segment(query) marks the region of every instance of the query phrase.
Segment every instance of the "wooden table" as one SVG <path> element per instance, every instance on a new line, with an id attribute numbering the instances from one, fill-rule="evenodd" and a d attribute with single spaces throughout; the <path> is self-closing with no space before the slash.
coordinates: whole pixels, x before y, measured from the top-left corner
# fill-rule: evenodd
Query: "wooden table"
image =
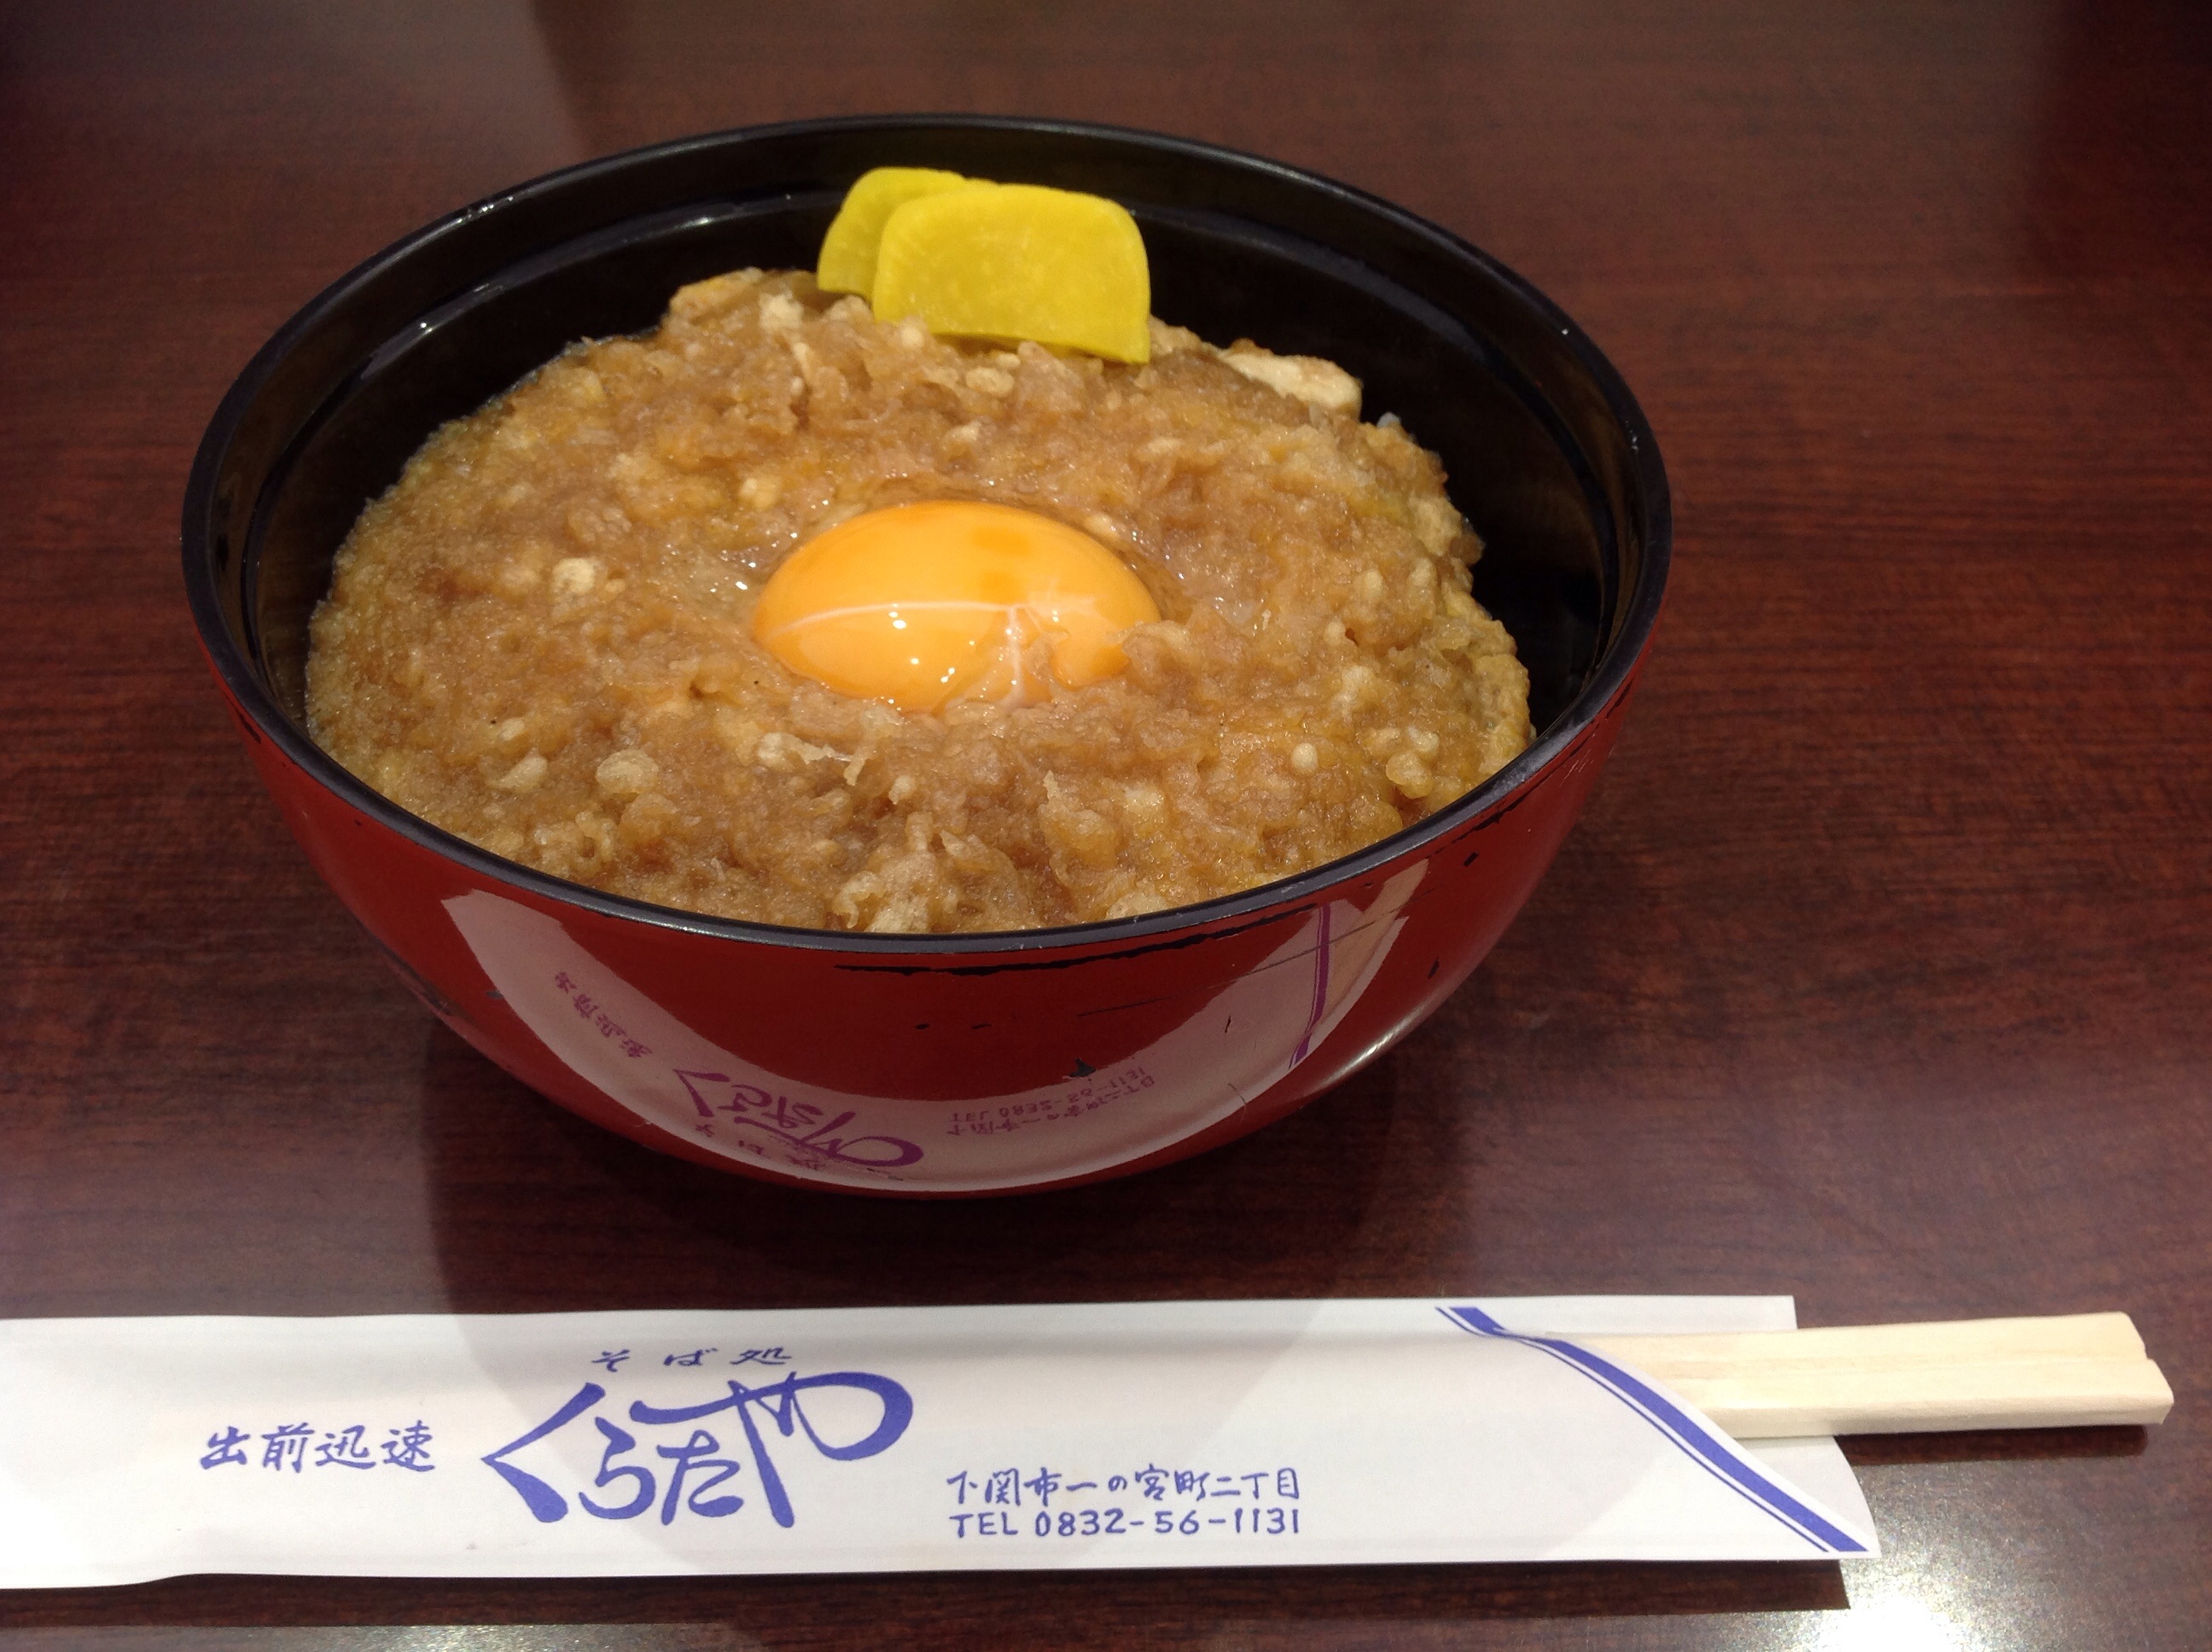
<path id="1" fill-rule="evenodd" d="M 1808 1324 L 2127 1308 L 2179 1394 L 2164 1429 L 1853 1442 L 1889 1555 L 1835 1566 L 1544 1566 L 1188 1574 L 425 1584 L 213 1577 L 0 1598 L 27 1645 L 185 1645 L 414 1646 L 357 1625 L 510 1625 L 436 1644 L 586 1647 L 1102 1645 L 2186 1648 L 2212 1639 L 2212 31 L 2189 3 L 1326 4 L 626 6 L 134 5 L 75 0 L 0 13 L 0 1315 L 305 1313 L 1572 1291 L 1795 1292 Z M 312 876 L 256 786 L 197 656 L 175 567 L 179 495 L 199 430 L 252 349 L 328 280 L 425 219 L 556 165 L 672 135 L 804 115 L 928 107 L 1051 113 L 1173 131 L 1282 158 L 1396 199 L 1502 256 L 1582 319 L 1644 398 L 1675 478 L 1680 536 L 1670 609 L 1621 748 L 1559 863 L 1501 947 L 1440 1016 L 1343 1090 L 1247 1143 L 1147 1177 L 1052 1197 L 948 1206 L 863 1203 L 758 1187 L 638 1151 L 538 1101 L 428 1020 Z"/>

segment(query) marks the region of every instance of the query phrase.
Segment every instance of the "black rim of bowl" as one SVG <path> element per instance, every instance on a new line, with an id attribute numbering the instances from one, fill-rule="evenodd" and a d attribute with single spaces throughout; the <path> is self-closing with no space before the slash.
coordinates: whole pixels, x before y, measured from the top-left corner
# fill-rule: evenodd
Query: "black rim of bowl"
<path id="1" fill-rule="evenodd" d="M 1304 902 L 1456 830 L 1494 807 L 1575 744 L 1620 691 L 1643 654 L 1662 605 L 1671 548 L 1671 496 L 1655 435 L 1620 374 L 1571 318 L 1530 283 L 1470 243 L 1382 198 L 1297 167 L 1189 139 L 1103 125 L 1009 117 L 921 114 L 842 118 L 734 129 L 624 151 L 552 173 L 444 216 L 363 261 L 302 307 L 256 354 L 222 398 L 195 458 L 185 498 L 181 543 L 188 603 L 218 677 L 254 721 L 253 732 L 349 805 L 419 845 L 488 879 L 605 915 L 704 936 L 864 955 L 969 955 L 1129 944 L 1131 951 L 1201 939 L 1179 934 Z M 1442 810 L 1344 858 L 1231 895 L 1128 918 L 1029 930 L 885 935 L 784 926 L 684 911 L 595 890 L 504 859 L 404 810 L 336 762 L 275 700 L 264 671 L 228 624 L 212 555 L 222 466 L 260 394 L 297 343 L 344 298 L 424 244 L 484 216 L 655 160 L 732 143 L 817 136 L 859 137 L 918 130 L 1058 136 L 1109 142 L 1261 173 L 1335 197 L 1467 263 L 1552 327 L 1590 378 L 1627 440 L 1632 498 L 1640 507 L 1639 568 L 1585 681 L 1546 729 L 1512 762 Z"/>

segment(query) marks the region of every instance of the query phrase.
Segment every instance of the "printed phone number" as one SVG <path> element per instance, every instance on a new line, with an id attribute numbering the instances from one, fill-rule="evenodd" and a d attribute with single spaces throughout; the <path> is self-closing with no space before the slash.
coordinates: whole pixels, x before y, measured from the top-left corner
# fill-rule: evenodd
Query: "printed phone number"
<path id="1" fill-rule="evenodd" d="M 1219 1527 L 1218 1535 L 1279 1536 L 1300 1534 L 1300 1510 L 1294 1507 L 1236 1508 L 1225 1515 L 1207 1516 L 1193 1510 L 1138 1510 L 1133 1515 L 1117 1506 L 1109 1508 L 1041 1511 L 1026 1522 L 1021 1515 L 994 1510 L 956 1513 L 945 1517 L 954 1525 L 956 1539 L 1003 1537 L 1065 1538 L 1160 1535 L 1199 1536 Z"/>

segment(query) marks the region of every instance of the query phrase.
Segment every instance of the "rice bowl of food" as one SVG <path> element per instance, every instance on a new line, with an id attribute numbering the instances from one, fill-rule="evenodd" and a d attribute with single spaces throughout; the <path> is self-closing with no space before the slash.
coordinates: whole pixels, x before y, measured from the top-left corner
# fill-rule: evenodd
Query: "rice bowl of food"
<path id="1" fill-rule="evenodd" d="M 1368 1061 L 1443 1001 L 1495 941 L 1557 848 L 1612 738 L 1659 605 L 1670 534 L 1664 472 L 1635 403 L 1601 356 L 1549 302 L 1476 251 L 1385 203 L 1284 167 L 1175 139 L 1054 123 L 950 117 L 811 123 L 690 140 L 573 168 L 442 221 L 370 261 L 308 306 L 250 365 L 210 426 L 185 502 L 186 579 L 204 646 L 266 784 L 319 869 L 432 1011 L 508 1072 L 585 1115 L 663 1151 L 778 1180 L 891 1194 L 969 1194 L 1062 1185 L 1177 1158 L 1280 1115 Z M 1086 251 L 1012 311 L 932 318 L 929 295 L 888 297 L 929 234 L 1025 234 L 1028 194 L 1077 197 L 1141 236 L 1145 307 L 1094 335 L 1058 333 L 1057 296 L 1112 258 Z M 896 219 L 881 273 L 841 274 L 832 229 L 885 168 L 951 179 Z"/>

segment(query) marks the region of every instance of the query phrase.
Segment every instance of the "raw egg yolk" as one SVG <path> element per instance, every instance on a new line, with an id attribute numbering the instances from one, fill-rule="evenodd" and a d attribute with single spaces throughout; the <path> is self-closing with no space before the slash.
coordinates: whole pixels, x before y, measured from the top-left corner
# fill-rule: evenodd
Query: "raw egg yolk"
<path id="1" fill-rule="evenodd" d="M 848 695 L 885 701 L 908 713 L 933 713 L 956 698 L 988 699 L 1019 706 L 1050 697 L 1052 684 L 1039 675 L 1040 654 L 1048 651 L 1049 677 L 1073 689 L 1112 677 L 1127 664 L 1118 639 L 1132 626 L 1160 619 L 1158 607 L 1130 568 L 1097 539 L 1034 512 L 988 503 L 932 501 L 875 510 L 833 526 L 799 548 L 766 584 L 752 622 L 755 639 L 789 668 Z"/>

